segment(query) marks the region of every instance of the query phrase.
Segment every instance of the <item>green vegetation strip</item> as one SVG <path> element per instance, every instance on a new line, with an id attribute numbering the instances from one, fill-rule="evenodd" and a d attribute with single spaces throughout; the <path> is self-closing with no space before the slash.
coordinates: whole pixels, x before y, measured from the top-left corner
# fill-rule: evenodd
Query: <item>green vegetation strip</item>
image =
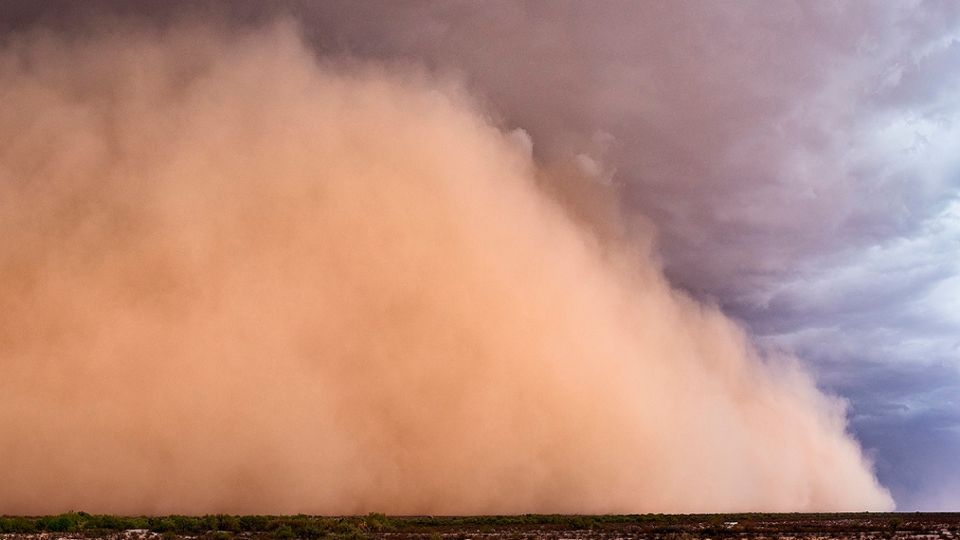
<path id="1" fill-rule="evenodd" d="M 665 534 L 691 532 L 718 537 L 736 536 L 742 533 L 796 532 L 862 532 L 884 530 L 927 530 L 934 525 L 960 532 L 960 514 L 885 514 L 869 513 L 847 514 L 730 514 L 678 515 L 656 514 L 630 515 L 540 515 L 534 514 L 498 516 L 390 516 L 374 513 L 363 516 L 332 517 L 303 515 L 283 516 L 254 515 L 156 516 L 130 516 L 96 515 L 83 512 L 72 512 L 53 516 L 0 516 L 0 534 L 71 533 L 91 537 L 133 529 L 146 530 L 161 534 L 166 538 L 188 537 L 232 538 L 238 536 L 286 539 L 298 538 L 315 539 L 328 536 L 361 538 L 386 532 L 425 533 L 467 529 L 486 531 L 506 529 L 521 530 L 544 528 L 555 530 L 624 529 Z"/>

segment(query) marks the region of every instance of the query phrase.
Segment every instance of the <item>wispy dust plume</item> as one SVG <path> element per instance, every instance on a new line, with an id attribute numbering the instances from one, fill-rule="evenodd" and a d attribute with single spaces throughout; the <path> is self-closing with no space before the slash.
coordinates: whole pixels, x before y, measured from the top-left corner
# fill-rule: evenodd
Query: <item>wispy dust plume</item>
<path id="1" fill-rule="evenodd" d="M 107 31 L 82 39 L 37 32 L 10 39 L 0 59 L 0 510 L 13 514 L 83 509 L 96 512 L 459 513 L 887 509 L 893 505 L 844 427 L 844 411 L 787 360 L 762 360 L 734 323 L 670 288 L 649 256 L 601 244 L 540 189 L 527 143 L 492 126 L 458 87 L 407 69 L 319 62 L 289 24 L 243 33 L 180 25 L 163 32 Z"/>

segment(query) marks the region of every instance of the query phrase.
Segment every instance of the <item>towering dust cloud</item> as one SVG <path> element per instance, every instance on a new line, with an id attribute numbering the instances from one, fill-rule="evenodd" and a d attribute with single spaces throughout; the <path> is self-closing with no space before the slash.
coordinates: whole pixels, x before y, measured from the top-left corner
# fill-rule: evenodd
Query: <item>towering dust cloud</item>
<path id="1" fill-rule="evenodd" d="M 34 513 L 82 509 L 95 512 L 460 513 L 888 509 L 893 504 L 845 429 L 843 405 L 825 396 L 787 359 L 761 359 L 738 328 L 720 313 L 670 288 L 649 256 L 597 240 L 536 186 L 539 173 L 523 141 L 492 126 L 458 87 L 406 69 L 317 60 L 289 24 L 243 33 L 182 26 L 163 31 L 105 31 L 81 39 L 39 31 L 9 38 L 0 62 L 0 511 Z"/>

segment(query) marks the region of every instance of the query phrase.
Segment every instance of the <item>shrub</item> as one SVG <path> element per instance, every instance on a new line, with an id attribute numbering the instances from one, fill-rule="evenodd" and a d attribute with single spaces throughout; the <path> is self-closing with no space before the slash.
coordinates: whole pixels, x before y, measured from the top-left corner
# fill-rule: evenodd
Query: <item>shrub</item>
<path id="1" fill-rule="evenodd" d="M 239 518 L 239 526 L 243 531 L 256 532 L 267 530 L 268 520 L 265 516 L 257 515 L 244 515 Z"/>
<path id="2" fill-rule="evenodd" d="M 289 525 L 284 524 L 277 528 L 274 532 L 274 538 L 281 540 L 286 540 L 291 539 L 297 537 Z"/>
<path id="3" fill-rule="evenodd" d="M 5 518 L 0 517 L 0 533 L 31 533 L 36 530 L 36 526 L 33 520 L 29 520 L 21 517 Z"/>
<path id="4" fill-rule="evenodd" d="M 55 516 L 41 518 L 39 525 L 43 530 L 51 532 L 75 532 L 78 528 L 78 524 L 80 519 L 78 515 L 74 513 L 62 514 Z"/>
<path id="5" fill-rule="evenodd" d="M 240 530 L 241 524 L 239 520 L 235 516 L 229 515 L 219 515 L 217 518 L 217 527 L 219 530 L 226 531 L 236 532 Z"/>
<path id="6" fill-rule="evenodd" d="M 304 518 L 293 523 L 293 530 L 296 536 L 296 537 L 310 540 L 314 540 L 326 534 L 326 530 L 322 523 L 317 522 Z"/>
<path id="7" fill-rule="evenodd" d="M 176 523 L 169 518 L 161 518 L 157 517 L 155 518 L 149 518 L 148 523 L 148 527 L 151 531 L 159 533 L 174 532 L 176 528 Z"/>
<path id="8" fill-rule="evenodd" d="M 394 528 L 386 514 L 370 512 L 365 519 L 367 528 L 373 531 L 392 531 Z"/>

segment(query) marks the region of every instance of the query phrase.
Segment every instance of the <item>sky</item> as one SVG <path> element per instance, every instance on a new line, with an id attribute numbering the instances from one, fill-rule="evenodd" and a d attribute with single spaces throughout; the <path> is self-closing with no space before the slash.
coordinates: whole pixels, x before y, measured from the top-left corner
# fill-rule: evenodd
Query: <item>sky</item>
<path id="1" fill-rule="evenodd" d="M 489 2 L 323 2 L 188 4 L 92 3 L 99 12 L 166 22 L 183 12 L 198 11 L 234 26 L 254 25 L 280 14 L 294 19 L 308 47 L 321 57 L 400 64 L 458 81 L 475 98 L 491 121 L 529 144 L 533 159 L 547 169 L 574 171 L 587 186 L 555 188 L 582 210 L 590 227 L 602 227 L 614 205 L 617 225 L 629 236 L 653 229 L 654 253 L 670 284 L 739 322 L 759 349 L 794 355 L 812 373 L 819 388 L 848 401 L 848 427 L 873 465 L 880 483 L 891 491 L 899 510 L 956 510 L 960 497 L 960 303 L 960 6 L 953 1 L 895 2 Z M 75 29 L 77 7 L 68 3 L 0 2 L 0 32 L 9 33 L 42 22 L 61 31 Z"/>

